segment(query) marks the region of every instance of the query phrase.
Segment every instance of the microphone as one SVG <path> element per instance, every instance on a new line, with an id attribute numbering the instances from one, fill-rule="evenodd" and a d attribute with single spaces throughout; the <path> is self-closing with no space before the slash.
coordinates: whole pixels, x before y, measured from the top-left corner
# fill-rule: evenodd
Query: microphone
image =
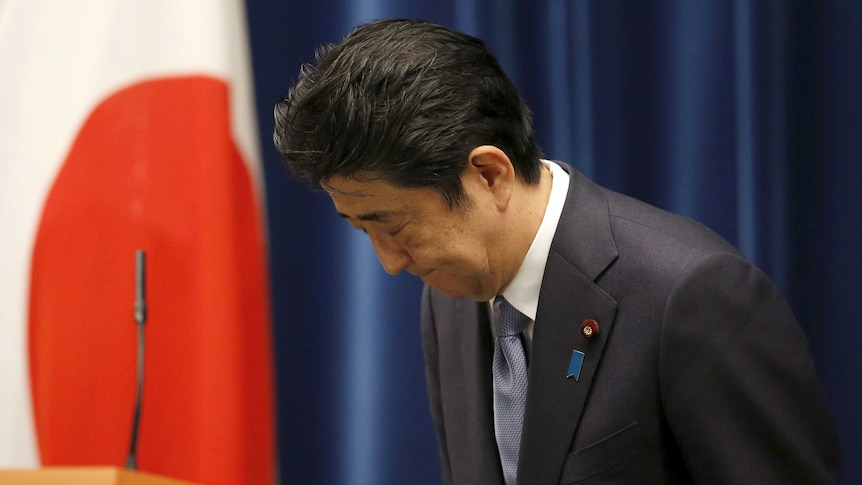
<path id="1" fill-rule="evenodd" d="M 137 470 L 137 458 L 136 453 L 142 398 L 144 375 L 144 326 L 147 314 L 145 295 L 146 280 L 145 275 L 146 256 L 144 250 L 137 250 L 135 256 L 136 265 L 135 278 L 136 285 L 134 315 L 138 331 L 137 336 L 137 392 L 134 410 L 129 451 L 125 468 L 132 470 Z"/>

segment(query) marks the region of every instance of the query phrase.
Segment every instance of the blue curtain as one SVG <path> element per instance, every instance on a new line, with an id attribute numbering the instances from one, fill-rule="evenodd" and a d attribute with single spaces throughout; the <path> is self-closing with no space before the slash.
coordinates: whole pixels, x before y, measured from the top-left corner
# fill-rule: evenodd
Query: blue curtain
<path id="1" fill-rule="evenodd" d="M 667 209 L 693 217 L 720 232 L 770 275 L 788 298 L 809 337 L 819 371 L 836 416 L 845 459 L 843 483 L 862 483 L 862 381 L 862 321 L 854 304 L 862 298 L 862 35 L 862 1 L 657 0 L 648 2 L 564 0 L 414 0 L 326 0 L 320 1 L 248 0 L 248 10 L 265 164 L 277 375 L 279 452 L 283 484 L 439 484 L 437 451 L 427 407 L 419 332 L 419 281 L 406 276 L 390 277 L 382 271 L 366 238 L 337 218 L 327 197 L 289 178 L 271 145 L 272 105 L 282 96 L 321 42 L 336 42 L 356 24 L 382 17 L 420 18 L 450 26 L 483 38 L 505 67 L 534 111 L 539 142 L 548 157 L 568 162 L 599 183 Z"/>

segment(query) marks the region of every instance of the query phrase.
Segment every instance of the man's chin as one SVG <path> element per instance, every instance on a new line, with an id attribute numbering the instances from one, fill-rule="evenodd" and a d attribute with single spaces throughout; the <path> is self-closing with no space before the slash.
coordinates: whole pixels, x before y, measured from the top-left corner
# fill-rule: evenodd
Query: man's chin
<path id="1" fill-rule="evenodd" d="M 435 276 L 439 276 L 432 271 L 419 277 L 425 284 L 434 288 L 446 295 L 452 298 L 459 298 L 464 295 L 450 282 L 445 282 L 439 281 L 439 278 L 435 278 Z"/>
<path id="2" fill-rule="evenodd" d="M 453 290 L 452 288 L 441 287 L 430 285 L 445 295 L 451 298 L 456 299 L 468 296 L 463 293 L 465 292 Z"/>
<path id="3" fill-rule="evenodd" d="M 478 301 L 487 301 L 489 298 L 482 299 L 481 296 L 477 295 L 467 287 L 463 285 L 460 285 L 436 281 L 432 278 L 428 279 L 421 277 L 422 281 L 427 285 L 432 287 L 449 297 L 454 299 L 467 298 L 471 298 Z"/>

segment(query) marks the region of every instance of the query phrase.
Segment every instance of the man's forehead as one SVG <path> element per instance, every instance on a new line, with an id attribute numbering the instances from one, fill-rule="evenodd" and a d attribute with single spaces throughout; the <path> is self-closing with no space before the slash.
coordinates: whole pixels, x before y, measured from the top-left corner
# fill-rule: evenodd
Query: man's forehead
<path id="1" fill-rule="evenodd" d="M 337 175 L 333 176 L 321 181 L 320 185 L 325 191 L 331 195 L 338 195 L 358 197 L 368 197 L 387 188 L 394 188 L 386 182 L 381 176 L 367 173 L 360 173 L 348 177 Z"/>
<path id="2" fill-rule="evenodd" d="M 368 192 L 367 187 L 363 187 L 359 185 L 355 185 L 347 183 L 338 183 L 334 184 L 328 181 L 326 182 L 321 182 L 321 186 L 325 192 L 326 192 L 331 196 L 365 197 L 370 197 L 371 193 Z"/>
<path id="3" fill-rule="evenodd" d="M 347 177 L 335 176 L 321 183 L 321 187 L 325 190 L 332 200 L 339 215 L 348 219 L 363 221 L 389 221 L 405 215 L 423 211 L 439 205 L 444 205 L 451 210 L 439 193 L 429 188 L 406 188 L 394 186 L 386 181 L 381 177 Z"/>
<path id="4" fill-rule="evenodd" d="M 321 185 L 331 198 L 338 214 L 345 219 L 364 221 L 377 221 L 384 222 L 392 219 L 404 213 L 406 209 L 405 203 L 409 198 L 401 197 L 398 190 L 379 180 L 373 181 L 358 180 L 350 178 L 339 177 L 331 179 Z"/>

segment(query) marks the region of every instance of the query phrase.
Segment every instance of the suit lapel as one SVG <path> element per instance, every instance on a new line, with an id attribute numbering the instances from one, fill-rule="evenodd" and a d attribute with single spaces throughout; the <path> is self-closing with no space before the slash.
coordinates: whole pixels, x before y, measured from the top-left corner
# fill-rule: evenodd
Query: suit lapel
<path id="1" fill-rule="evenodd" d="M 445 367 L 442 374 L 448 377 L 442 390 L 446 432 L 453 474 L 464 483 L 503 484 L 503 477 L 495 440 L 492 405 L 492 371 L 493 345 L 486 303 L 478 303 L 469 299 L 458 299 L 448 310 L 452 313 L 445 319 L 453 324 L 445 326 L 446 334 L 441 336 L 441 366 Z M 443 352 L 444 341 L 447 351 Z"/>
<path id="2" fill-rule="evenodd" d="M 540 294 L 529 372 L 529 382 L 522 436 L 519 475 L 519 483 L 556 483 L 571 445 L 608 337 L 611 332 L 616 311 L 616 302 L 595 284 L 595 280 L 616 258 L 617 254 L 610 229 L 607 204 L 601 190 L 574 171 L 569 169 L 571 180 L 568 195 L 547 263 Z M 566 377 L 574 350 L 585 353 L 578 380 Z M 601 328 L 599 334 L 589 339 L 581 333 L 581 322 L 586 319 L 595 319 Z"/>

